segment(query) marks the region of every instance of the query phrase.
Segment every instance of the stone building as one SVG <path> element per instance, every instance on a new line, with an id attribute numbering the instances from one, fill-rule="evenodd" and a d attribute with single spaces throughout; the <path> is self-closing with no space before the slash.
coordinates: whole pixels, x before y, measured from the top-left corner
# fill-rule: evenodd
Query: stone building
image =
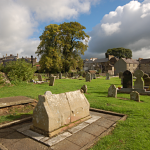
<path id="1" fill-rule="evenodd" d="M 7 56 L 7 53 L 5 57 L 3 54 L 3 58 L 0 58 L 0 64 L 3 64 L 5 66 L 7 62 L 14 61 L 18 60 L 16 59 L 23 59 L 27 62 L 31 62 L 31 58 L 26 58 L 28 57 L 25 58 L 21 57 L 23 58 L 19 58 L 19 57 L 18 53 L 17 56 L 15 56 L 11 54 L 9 55 L 11 56 Z M 37 57 L 33 58 L 33 65 L 36 64 L 37 58 L 35 58 Z"/>
<path id="2" fill-rule="evenodd" d="M 130 59 L 122 58 L 118 60 L 114 65 L 114 75 L 120 74 L 118 73 L 121 72 L 125 72 L 123 71 L 128 70 L 132 73 L 134 73 L 134 72 L 138 67 L 139 69 L 139 61 L 135 59 L 130 58 L 132 59 Z"/>
<path id="3" fill-rule="evenodd" d="M 143 71 L 145 73 L 149 74 L 150 76 L 150 58 L 148 59 L 140 59 L 139 61 L 140 65 L 139 63 L 139 69 Z"/>
<path id="4" fill-rule="evenodd" d="M 108 58 L 103 58 L 99 59 L 95 58 L 92 58 L 89 60 L 84 61 L 84 69 L 85 71 L 94 70 L 99 70 L 100 68 L 101 72 L 102 73 L 107 73 L 107 71 L 110 75 L 114 75 L 114 65 L 118 60 L 119 59 L 113 56 L 114 55 L 109 55 Z"/>

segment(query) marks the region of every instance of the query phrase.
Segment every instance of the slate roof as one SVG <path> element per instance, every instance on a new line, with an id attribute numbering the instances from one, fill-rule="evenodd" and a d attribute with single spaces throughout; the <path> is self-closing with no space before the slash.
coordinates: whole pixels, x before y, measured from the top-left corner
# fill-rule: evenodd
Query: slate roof
<path id="1" fill-rule="evenodd" d="M 95 61 L 89 60 L 84 63 L 93 63 Z"/>
<path id="2" fill-rule="evenodd" d="M 130 59 L 122 58 L 126 63 L 133 64 L 139 64 L 139 60 L 138 62 L 136 59 Z"/>
<path id="3" fill-rule="evenodd" d="M 140 62 L 140 64 L 150 64 L 150 59 L 141 59 Z"/>

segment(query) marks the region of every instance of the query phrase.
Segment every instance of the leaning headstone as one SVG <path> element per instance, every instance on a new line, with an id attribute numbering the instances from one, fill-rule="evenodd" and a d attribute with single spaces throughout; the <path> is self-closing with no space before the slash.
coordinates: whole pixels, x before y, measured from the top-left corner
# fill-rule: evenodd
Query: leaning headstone
<path id="1" fill-rule="evenodd" d="M 110 80 L 109 75 L 109 73 L 106 73 L 106 80 Z"/>
<path id="2" fill-rule="evenodd" d="M 134 73 L 135 78 L 136 76 L 136 81 L 134 83 L 134 89 L 144 89 L 144 83 L 142 79 L 142 78 L 144 74 L 144 72 L 143 71 L 138 69 L 138 71 L 137 69 Z"/>
<path id="3" fill-rule="evenodd" d="M 66 127 L 72 123 L 81 119 L 82 118 L 84 118 L 82 122 L 90 118 L 91 118 L 89 109 L 90 107 L 90 105 L 84 94 L 79 90 L 76 91 L 73 91 L 64 93 L 56 94 L 52 94 L 47 92 L 45 95 L 39 95 L 39 100 L 36 106 L 33 111 L 32 121 L 33 125 L 30 126 L 30 129 L 34 131 L 49 137 L 56 136 L 54 135 L 58 134 L 64 130 L 61 130 L 65 125 Z"/>
<path id="4" fill-rule="evenodd" d="M 120 80 L 123 74 L 123 72 L 119 72 L 119 76 Z"/>
<path id="5" fill-rule="evenodd" d="M 133 88 L 133 82 L 132 84 L 133 80 L 132 76 L 133 76 L 131 72 L 129 70 L 125 70 L 127 71 L 124 71 L 123 76 L 123 88 Z"/>
<path id="6" fill-rule="evenodd" d="M 87 93 L 87 85 L 83 85 L 81 88 L 84 92 L 85 93 Z"/>
<path id="7" fill-rule="evenodd" d="M 113 97 L 117 98 L 117 90 L 116 86 L 112 84 L 109 88 L 108 91 L 108 97 Z"/>
<path id="8" fill-rule="evenodd" d="M 91 75 L 92 74 L 88 73 L 86 75 L 86 82 L 91 82 Z"/>
<path id="9" fill-rule="evenodd" d="M 140 102 L 140 96 L 138 92 L 136 91 L 132 91 L 130 94 L 130 100 L 134 100 Z"/>
<path id="10" fill-rule="evenodd" d="M 49 86 L 54 86 L 55 78 L 53 75 L 51 78 L 50 76 L 50 81 Z"/>
<path id="11" fill-rule="evenodd" d="M 62 79 L 62 73 L 59 73 L 59 79 Z"/>
<path id="12" fill-rule="evenodd" d="M 150 86 L 150 77 L 146 77 L 148 78 L 144 78 L 144 85 L 146 86 Z"/>
<path id="13" fill-rule="evenodd" d="M 38 80 L 41 81 L 42 81 L 42 75 L 38 74 Z"/>
<path id="14" fill-rule="evenodd" d="M 96 79 L 96 74 L 93 74 L 93 79 Z"/>

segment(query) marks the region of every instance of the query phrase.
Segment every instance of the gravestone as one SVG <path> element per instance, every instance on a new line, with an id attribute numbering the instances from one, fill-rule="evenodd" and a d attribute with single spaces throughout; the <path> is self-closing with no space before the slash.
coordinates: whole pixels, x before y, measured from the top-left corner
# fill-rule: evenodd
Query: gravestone
<path id="1" fill-rule="evenodd" d="M 91 82 L 91 75 L 92 74 L 88 73 L 86 75 L 86 82 Z"/>
<path id="2" fill-rule="evenodd" d="M 110 80 L 109 75 L 109 73 L 106 73 L 106 80 Z"/>
<path id="3" fill-rule="evenodd" d="M 59 74 L 57 74 L 56 76 L 57 80 L 59 78 Z"/>
<path id="4" fill-rule="evenodd" d="M 136 91 L 132 91 L 130 94 L 130 100 L 134 100 L 140 102 L 140 96 L 138 92 Z"/>
<path id="5" fill-rule="evenodd" d="M 108 91 L 108 97 L 113 97 L 117 98 L 117 90 L 116 86 L 112 84 L 109 88 Z"/>
<path id="6" fill-rule="evenodd" d="M 56 77 L 52 76 L 51 75 L 50 80 L 49 86 L 54 86 L 55 78 Z"/>
<path id="7" fill-rule="evenodd" d="M 145 87 L 146 86 L 150 86 L 150 78 L 148 74 L 144 73 L 143 78 Z"/>
<path id="8" fill-rule="evenodd" d="M 52 93 L 47 91 L 45 95 L 39 95 L 39 100 L 36 106 L 33 111 L 33 115 L 32 120 L 33 125 L 30 126 L 30 129 L 34 131 L 49 137 L 56 136 L 54 135 L 58 134 L 63 131 L 62 127 L 66 126 L 66 128 L 70 124 L 83 118 L 82 122 L 90 118 L 91 118 L 89 110 L 90 109 L 90 105 L 88 101 L 84 95 L 80 90 L 76 90 L 78 91 L 73 91 L 64 93 L 56 94 L 50 94 Z"/>
<path id="9" fill-rule="evenodd" d="M 142 79 L 142 78 L 144 74 L 144 72 L 143 71 L 138 69 L 138 71 L 137 69 L 134 73 L 135 78 L 136 76 L 136 81 L 134 83 L 134 89 L 144 89 L 144 83 Z"/>
<path id="10" fill-rule="evenodd" d="M 66 71 L 65 76 L 66 79 L 68 77 L 68 73 Z"/>
<path id="11" fill-rule="evenodd" d="M 38 74 L 38 80 L 41 81 L 42 81 L 42 75 Z"/>
<path id="12" fill-rule="evenodd" d="M 96 79 L 96 74 L 93 74 L 93 79 Z"/>
<path id="13" fill-rule="evenodd" d="M 119 72 L 119 76 L 120 80 L 123 74 L 123 72 Z"/>
<path id="14" fill-rule="evenodd" d="M 87 85 L 84 85 L 80 88 L 82 89 L 84 93 L 87 93 Z"/>
<path id="15" fill-rule="evenodd" d="M 91 72 L 91 81 L 93 78 L 93 74 Z"/>
<path id="16" fill-rule="evenodd" d="M 62 79 L 62 73 L 59 73 L 59 79 Z"/>
<path id="17" fill-rule="evenodd" d="M 86 73 L 84 71 L 82 77 L 85 78 L 86 77 Z"/>
<path id="18" fill-rule="evenodd" d="M 71 77 L 73 77 L 73 71 L 71 74 Z"/>
<path id="19" fill-rule="evenodd" d="M 133 88 L 132 84 L 133 85 L 132 83 L 133 81 L 132 75 L 133 76 L 131 72 L 129 70 L 125 70 L 127 71 L 124 71 L 123 76 L 123 88 Z"/>
<path id="20" fill-rule="evenodd" d="M 123 74 L 121 77 L 121 85 L 123 85 Z"/>

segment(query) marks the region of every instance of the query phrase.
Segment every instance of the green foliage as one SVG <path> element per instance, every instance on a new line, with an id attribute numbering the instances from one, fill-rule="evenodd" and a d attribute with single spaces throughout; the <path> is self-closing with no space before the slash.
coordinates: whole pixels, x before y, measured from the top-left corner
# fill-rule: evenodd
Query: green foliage
<path id="1" fill-rule="evenodd" d="M 112 55 L 120 59 L 121 58 L 131 58 L 132 56 L 132 51 L 130 49 L 126 49 L 122 47 L 118 48 L 116 48 L 108 49 L 106 53 L 105 54 L 107 59 L 108 57 L 108 55 Z"/>
<path id="2" fill-rule="evenodd" d="M 32 64 L 25 62 L 24 58 L 23 60 L 11 61 L 7 63 L 5 67 L 2 68 L 3 72 L 6 73 L 6 74 L 10 80 L 11 81 L 18 83 L 18 82 L 25 81 L 32 79 L 34 75 L 35 70 L 36 70 L 34 66 L 32 69 Z"/>
<path id="3" fill-rule="evenodd" d="M 0 85 L 3 85 L 5 81 L 4 82 L 1 72 L 0 74 Z"/>
<path id="4" fill-rule="evenodd" d="M 67 72 L 71 69 L 76 69 L 77 67 L 82 70 L 83 64 L 83 60 L 82 60 L 80 55 L 84 55 L 84 53 L 87 49 L 88 45 L 87 44 L 89 37 L 83 30 L 83 29 L 87 29 L 79 23 L 77 22 L 71 22 L 67 23 L 65 22 L 59 25 L 55 24 L 51 24 L 45 27 L 45 30 L 40 37 L 41 42 L 40 43 L 36 52 L 35 52 L 38 56 L 41 55 L 41 58 L 39 62 L 42 70 L 46 72 Z M 82 41 L 80 40 L 85 40 L 85 44 L 84 45 Z"/>

